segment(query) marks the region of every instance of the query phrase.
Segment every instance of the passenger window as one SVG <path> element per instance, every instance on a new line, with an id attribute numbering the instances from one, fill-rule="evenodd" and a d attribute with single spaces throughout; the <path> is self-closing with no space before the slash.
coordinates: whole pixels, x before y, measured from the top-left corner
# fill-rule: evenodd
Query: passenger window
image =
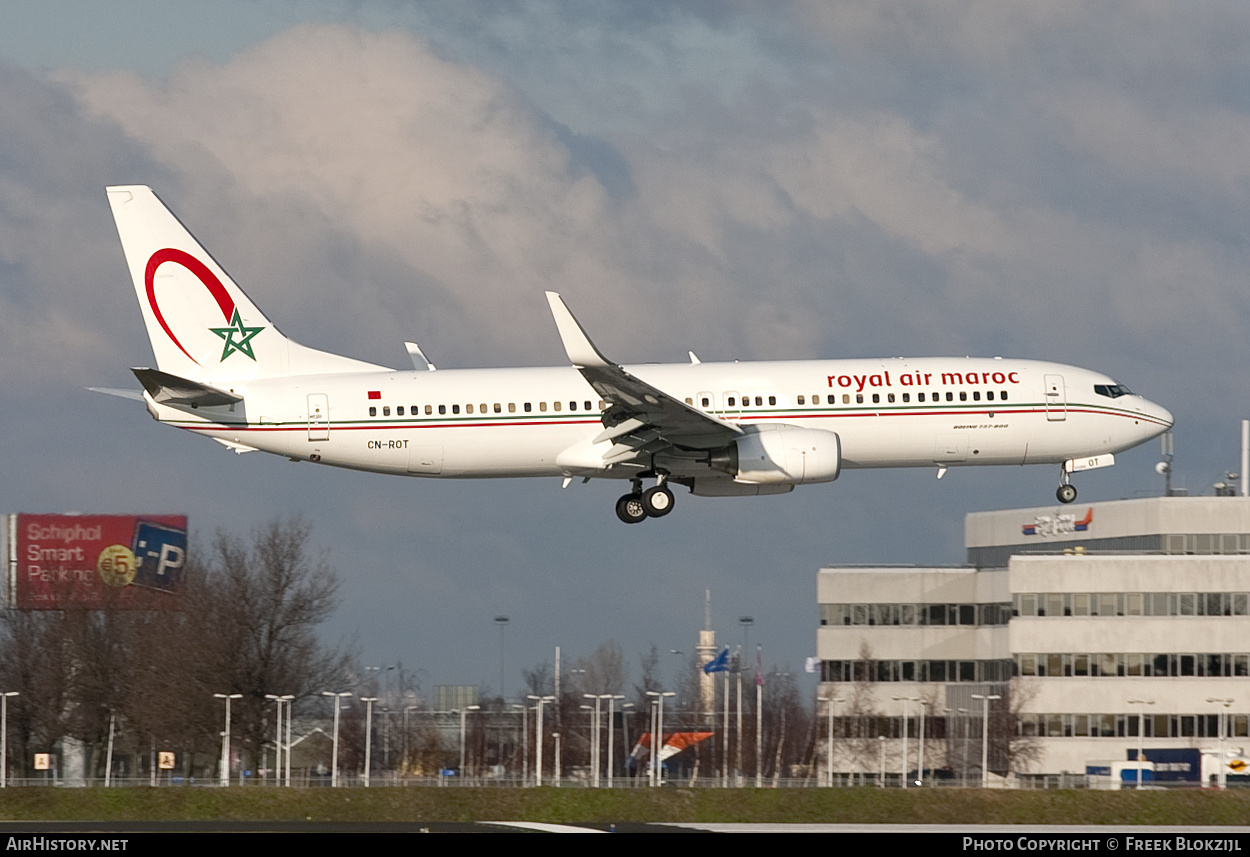
<path id="1" fill-rule="evenodd" d="M 471 403 L 466 406 L 466 414 L 474 414 L 474 407 Z"/>
<path id="2" fill-rule="evenodd" d="M 827 403 L 831 405 L 836 403 L 836 395 L 830 393 L 827 398 Z M 849 396 L 845 394 L 843 396 L 843 403 L 849 403 Z"/>
<path id="3" fill-rule="evenodd" d="M 447 411 L 445 405 L 440 404 L 438 407 L 438 411 L 440 415 L 445 415 Z"/>
<path id="4" fill-rule="evenodd" d="M 599 407 L 600 411 L 603 411 L 607 409 L 607 405 L 603 400 L 599 400 Z"/>
<path id="5" fill-rule="evenodd" d="M 872 402 L 875 404 L 880 402 L 880 394 L 873 393 L 872 396 Z"/>
<path id="6" fill-rule="evenodd" d="M 925 402 L 925 394 L 922 392 L 917 394 L 917 401 L 921 403 Z M 905 395 L 905 401 L 906 399 L 906 393 Z"/>
<path id="7" fill-rule="evenodd" d="M 557 412 L 561 411 L 562 406 L 560 401 L 555 401 L 552 403 L 553 411 Z"/>
<path id="8" fill-rule="evenodd" d="M 398 416 L 403 416 L 405 411 L 404 406 L 397 406 L 396 412 Z"/>
<path id="9" fill-rule="evenodd" d="M 967 394 L 965 391 L 961 391 L 959 395 L 960 401 L 962 402 L 967 401 Z"/>
<path id="10" fill-rule="evenodd" d="M 710 401 L 708 397 L 701 397 L 701 406 L 705 408 L 710 405 Z"/>
<path id="11" fill-rule="evenodd" d="M 585 401 L 584 404 L 584 410 L 589 411 L 592 409 L 592 403 L 589 401 Z"/>
<path id="12" fill-rule="evenodd" d="M 805 396 L 799 393 L 796 400 L 798 405 L 803 405 L 806 403 Z"/>
<path id="13" fill-rule="evenodd" d="M 432 411 L 432 406 L 427 404 L 424 408 L 426 416 L 427 415 L 431 415 Z"/>
<path id="14" fill-rule="evenodd" d="M 973 401 L 980 401 L 981 397 L 980 391 L 973 391 Z"/>
<path id="15" fill-rule="evenodd" d="M 902 403 L 910 403 L 910 393 L 902 393 Z"/>
<path id="16" fill-rule="evenodd" d="M 762 397 L 756 395 L 755 400 L 755 405 L 758 406 L 762 406 L 763 402 L 762 401 Z"/>
<path id="17" fill-rule="evenodd" d="M 1005 401 L 1008 399 L 1007 390 L 1000 391 L 1000 400 Z"/>
<path id="18" fill-rule="evenodd" d="M 988 401 L 993 401 L 994 399 L 994 391 L 990 390 L 992 391 L 987 391 L 986 396 Z"/>
<path id="19" fill-rule="evenodd" d="M 863 394 L 856 394 L 856 402 L 861 405 L 864 401 L 864 399 Z"/>
<path id="20" fill-rule="evenodd" d="M 539 403 L 539 412 L 547 412 L 547 404 L 545 401 Z"/>
<path id="21" fill-rule="evenodd" d="M 494 403 L 493 408 L 494 413 L 502 413 L 501 403 Z M 514 411 L 514 405 L 510 406 Z"/>
<path id="22" fill-rule="evenodd" d="M 888 394 L 887 395 L 887 400 L 890 404 L 891 403 L 895 402 L 895 394 L 891 393 L 890 393 Z"/>
<path id="23" fill-rule="evenodd" d="M 374 406 L 369 406 L 369 416 L 373 417 L 377 415 L 377 408 Z"/>
<path id="24" fill-rule="evenodd" d="M 954 398 L 952 392 L 947 392 L 945 397 L 947 402 L 952 402 Z"/>
<path id="25" fill-rule="evenodd" d="M 577 411 L 577 405 L 576 401 L 569 401 L 569 411 Z"/>
<path id="26" fill-rule="evenodd" d="M 691 397 L 686 397 L 684 401 L 688 405 L 694 406 L 693 405 L 693 401 Z"/>
<path id="27" fill-rule="evenodd" d="M 390 416 L 391 412 L 390 406 L 384 406 L 383 409 L 383 415 L 386 416 Z"/>
<path id="28" fill-rule="evenodd" d="M 452 407 L 452 414 L 460 414 L 460 405 L 455 403 Z"/>
<path id="29" fill-rule="evenodd" d="M 523 405 L 523 411 L 526 413 L 530 413 L 532 410 L 532 404 L 529 402 L 524 402 Z"/>
<path id="30" fill-rule="evenodd" d="M 480 403 L 479 413 L 486 414 L 488 411 L 488 407 L 486 403 Z"/>
<path id="31" fill-rule="evenodd" d="M 850 404 L 850 398 L 849 394 L 843 394 L 842 398 L 843 400 L 843 404 Z M 830 405 L 835 403 L 835 397 L 830 395 L 829 400 Z"/>
<path id="32" fill-rule="evenodd" d="M 770 396 L 769 395 L 768 400 L 770 406 L 775 406 L 776 404 L 776 397 L 774 396 Z"/>

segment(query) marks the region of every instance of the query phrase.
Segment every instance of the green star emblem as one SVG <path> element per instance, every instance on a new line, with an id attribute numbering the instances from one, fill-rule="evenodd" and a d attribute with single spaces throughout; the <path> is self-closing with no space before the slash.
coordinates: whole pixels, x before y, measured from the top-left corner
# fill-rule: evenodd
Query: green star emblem
<path id="1" fill-rule="evenodd" d="M 244 354 L 255 362 L 256 359 L 252 347 L 251 340 L 265 327 L 247 327 L 243 325 L 239 313 L 236 308 L 229 327 L 219 328 L 210 328 L 210 330 L 225 341 L 221 361 L 223 361 L 236 351 Z"/>

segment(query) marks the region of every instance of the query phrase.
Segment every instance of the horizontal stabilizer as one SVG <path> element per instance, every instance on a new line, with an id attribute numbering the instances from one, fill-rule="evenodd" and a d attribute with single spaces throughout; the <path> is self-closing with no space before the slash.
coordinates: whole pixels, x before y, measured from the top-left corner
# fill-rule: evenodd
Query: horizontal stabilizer
<path id="1" fill-rule="evenodd" d="M 94 392 L 130 399 L 138 401 L 143 401 L 143 394 L 139 391 L 131 389 L 89 387 L 88 390 Z"/>
<path id="2" fill-rule="evenodd" d="M 242 401 L 244 397 L 208 385 L 150 368 L 133 368 L 132 371 L 154 401 L 161 404 L 174 405 L 188 405 L 194 407 L 207 407 L 227 405 Z"/>

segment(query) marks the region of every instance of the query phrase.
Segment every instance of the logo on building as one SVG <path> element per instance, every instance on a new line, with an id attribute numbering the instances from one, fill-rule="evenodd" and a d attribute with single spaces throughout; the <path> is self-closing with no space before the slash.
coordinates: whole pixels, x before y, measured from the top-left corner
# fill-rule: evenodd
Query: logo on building
<path id="1" fill-rule="evenodd" d="M 1074 513 L 1065 513 L 1036 516 L 1032 523 L 1022 525 L 1022 531 L 1024 535 L 1029 536 L 1052 537 L 1077 532 L 1086 532 L 1093 518 L 1093 510 L 1091 506 L 1079 521 Z"/>

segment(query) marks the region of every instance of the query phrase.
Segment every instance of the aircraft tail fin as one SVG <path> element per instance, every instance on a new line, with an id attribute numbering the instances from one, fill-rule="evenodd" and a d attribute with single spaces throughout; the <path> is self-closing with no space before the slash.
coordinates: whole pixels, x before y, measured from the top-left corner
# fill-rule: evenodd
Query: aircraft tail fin
<path id="1" fill-rule="evenodd" d="M 305 347 L 284 336 L 147 186 L 136 185 L 107 187 L 108 197 L 159 370 L 196 381 L 237 380 L 294 375 L 381 371 L 384 367 Z"/>

